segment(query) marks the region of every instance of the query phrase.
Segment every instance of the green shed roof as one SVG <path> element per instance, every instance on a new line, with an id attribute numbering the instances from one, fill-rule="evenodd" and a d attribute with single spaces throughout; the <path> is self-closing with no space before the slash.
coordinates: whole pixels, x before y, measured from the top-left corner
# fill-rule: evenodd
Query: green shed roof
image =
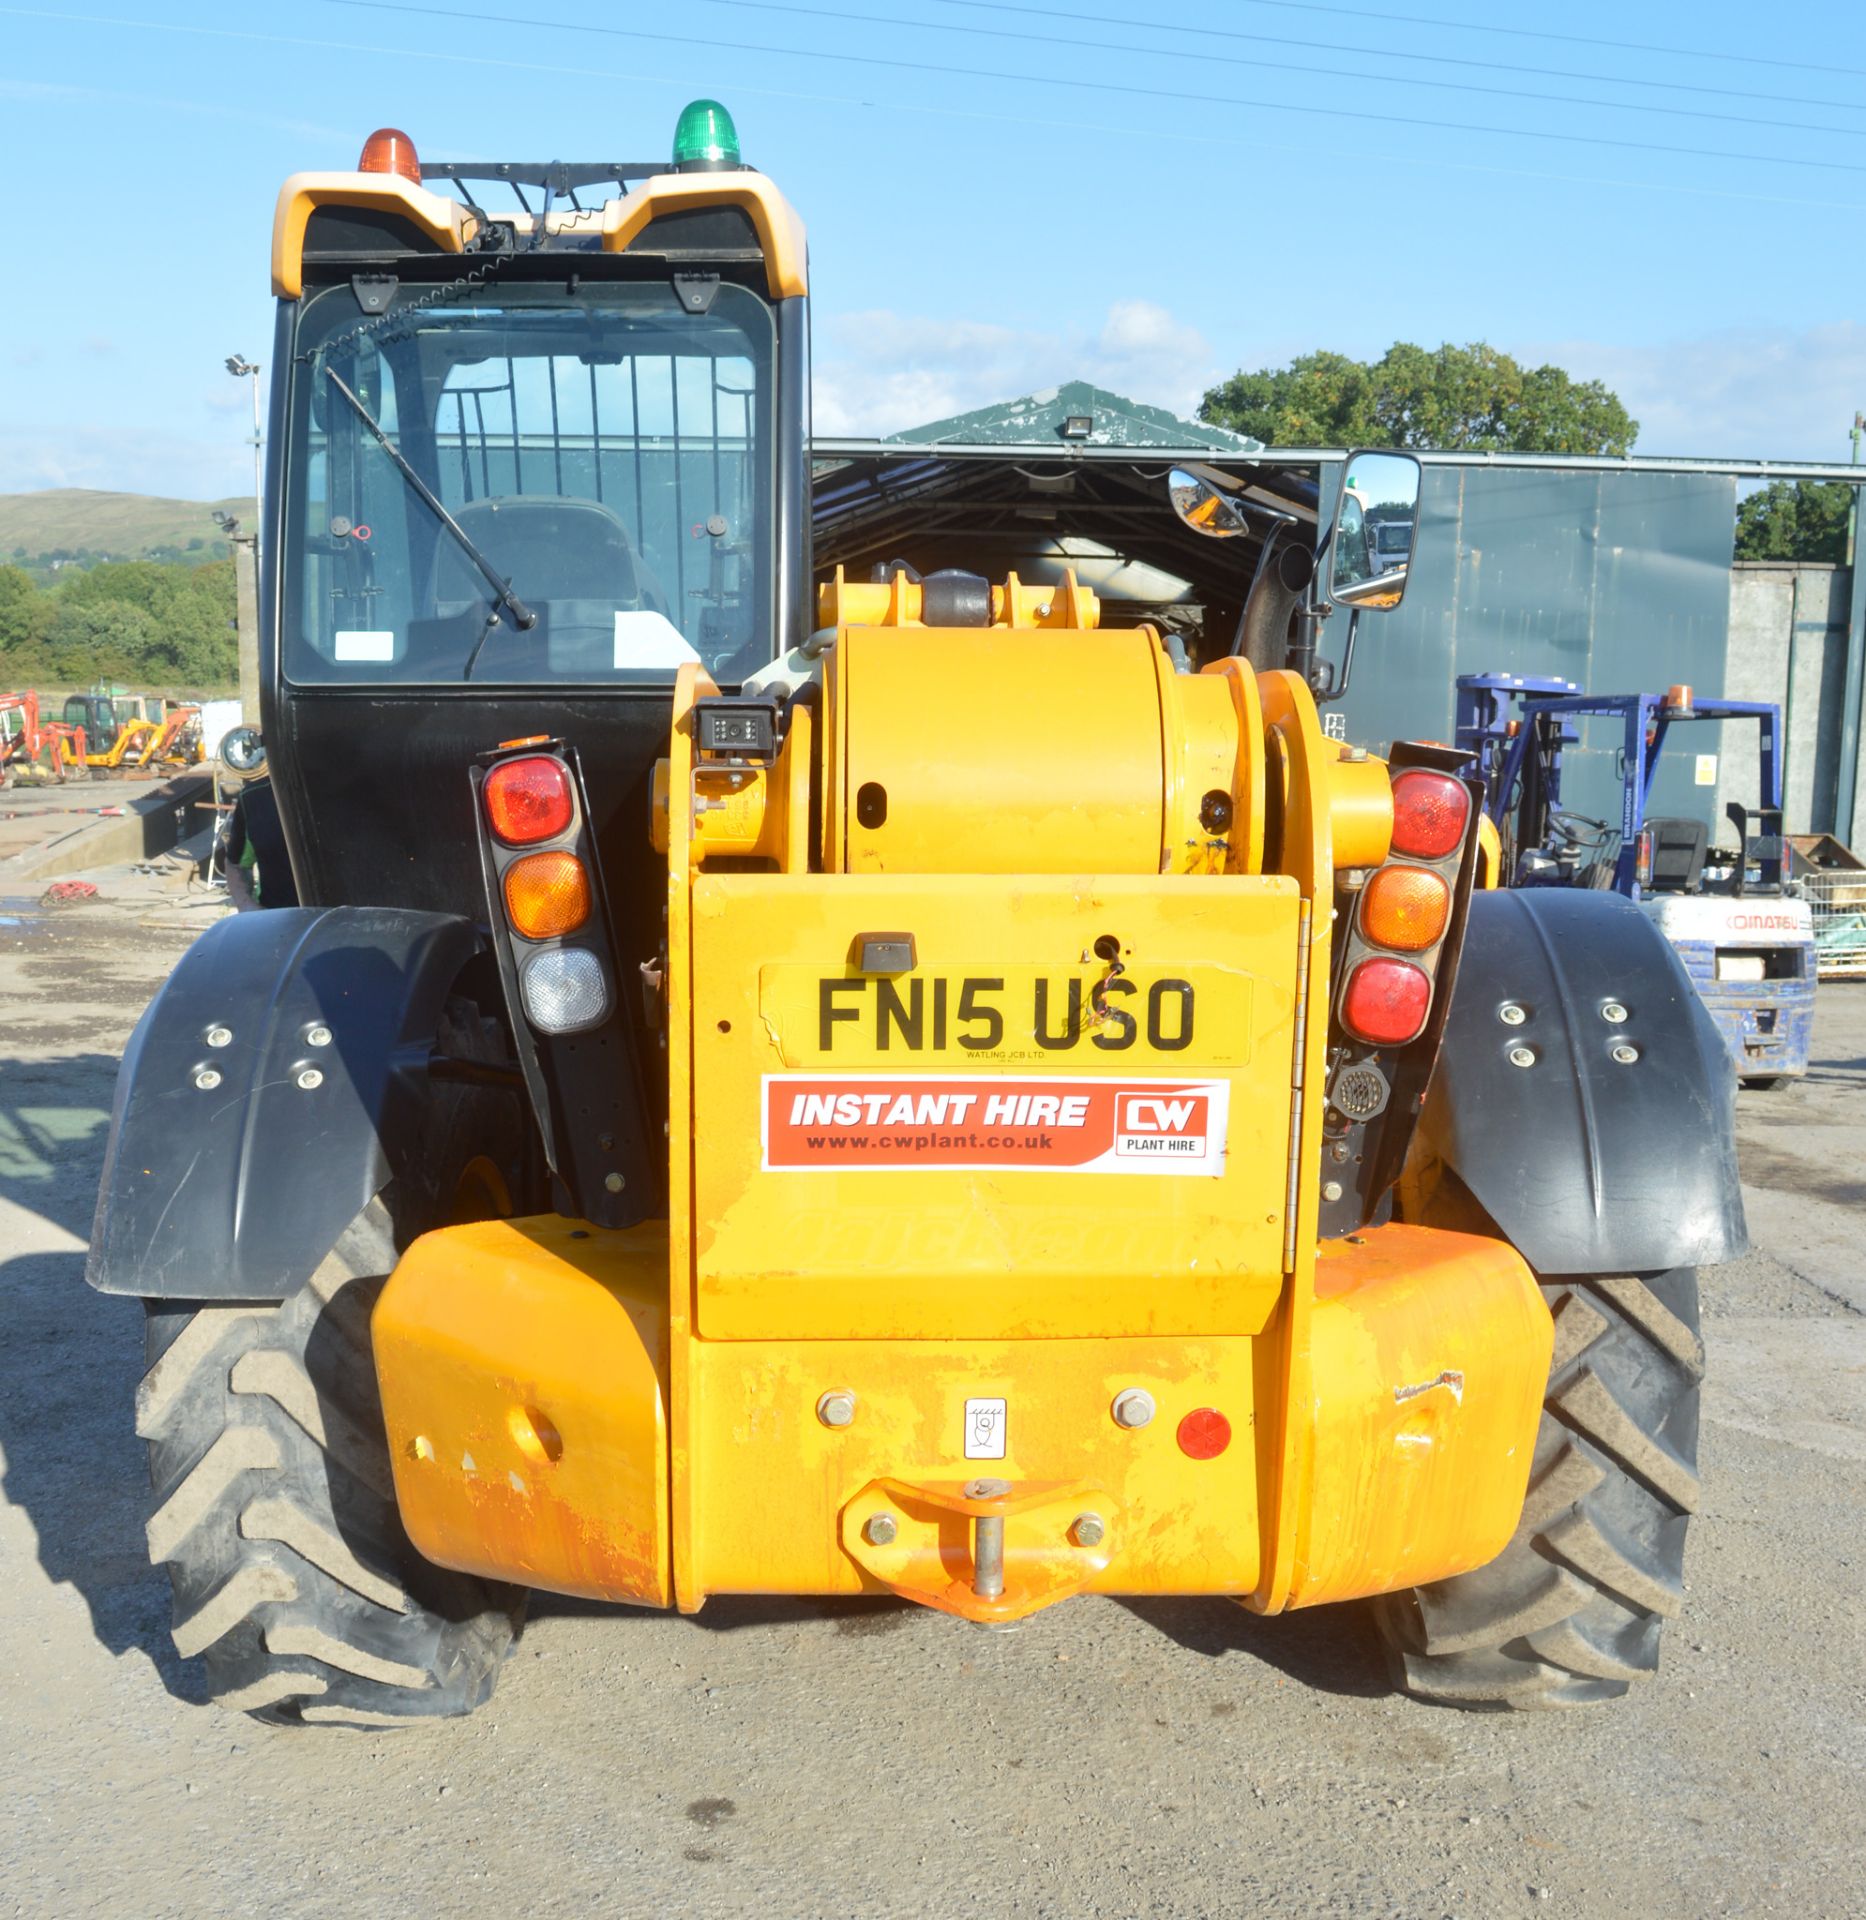
<path id="1" fill-rule="evenodd" d="M 1077 381 L 886 436 L 891 443 L 963 446 L 1084 446 L 1195 449 L 1234 454 L 1259 451 L 1262 443 L 1220 427 L 1181 419 L 1167 410 L 1134 401 L 1083 381 Z M 1065 421 L 1086 416 L 1093 422 L 1088 435 L 1065 435 Z"/>

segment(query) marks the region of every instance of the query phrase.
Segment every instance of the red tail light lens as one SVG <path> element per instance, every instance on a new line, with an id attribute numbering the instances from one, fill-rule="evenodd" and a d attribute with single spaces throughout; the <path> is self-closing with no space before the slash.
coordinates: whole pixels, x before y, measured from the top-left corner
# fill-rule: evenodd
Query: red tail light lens
<path id="1" fill-rule="evenodd" d="M 1418 768 L 1400 773 L 1393 783 L 1394 821 L 1392 843 L 1393 852 L 1414 858 L 1434 860 L 1444 858 L 1456 849 L 1463 838 L 1470 811 L 1470 795 L 1464 784 L 1450 776 Z"/>
<path id="2" fill-rule="evenodd" d="M 1429 869 L 1400 864 L 1382 867 L 1363 889 L 1360 927 L 1367 942 L 1405 952 L 1419 952 L 1433 945 L 1444 932 L 1450 913 L 1451 893 L 1442 875 Z"/>
<path id="3" fill-rule="evenodd" d="M 1431 1002 L 1431 982 L 1424 970 L 1413 962 L 1376 956 L 1359 962 L 1350 974 L 1341 1005 L 1342 1024 L 1357 1038 L 1371 1045 L 1403 1045 L 1417 1037 L 1425 1025 Z"/>
<path id="4" fill-rule="evenodd" d="M 483 795 L 488 821 L 497 837 L 508 845 L 530 845 L 568 832 L 575 814 L 568 775 L 562 763 L 552 758 L 540 756 L 503 762 L 490 769 L 483 784 Z"/>
<path id="5" fill-rule="evenodd" d="M 422 178 L 419 162 L 413 143 L 406 134 L 395 128 L 382 128 L 372 133 L 365 142 L 358 164 L 358 171 L 366 173 L 394 173 L 418 185 Z"/>

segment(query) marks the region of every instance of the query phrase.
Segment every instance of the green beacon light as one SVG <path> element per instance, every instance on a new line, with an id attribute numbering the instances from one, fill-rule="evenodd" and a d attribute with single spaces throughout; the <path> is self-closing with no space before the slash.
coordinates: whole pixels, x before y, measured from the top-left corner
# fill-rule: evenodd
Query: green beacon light
<path id="1" fill-rule="evenodd" d="M 679 116 L 673 142 L 672 165 L 676 172 L 733 170 L 741 166 L 739 140 L 730 113 L 715 100 L 701 99 L 688 103 Z"/>

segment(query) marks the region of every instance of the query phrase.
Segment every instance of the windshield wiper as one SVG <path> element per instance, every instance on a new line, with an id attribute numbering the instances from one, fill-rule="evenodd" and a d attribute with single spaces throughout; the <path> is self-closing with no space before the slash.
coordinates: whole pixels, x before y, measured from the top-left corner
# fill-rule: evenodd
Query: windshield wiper
<path id="1" fill-rule="evenodd" d="M 436 516 L 487 581 L 494 595 L 493 624 L 501 607 L 509 612 L 516 628 L 527 632 L 538 624 L 538 615 L 524 604 L 513 591 L 509 581 L 498 572 L 387 435 L 367 407 L 332 368 L 325 367 L 326 376 L 339 391 L 407 481 Z"/>

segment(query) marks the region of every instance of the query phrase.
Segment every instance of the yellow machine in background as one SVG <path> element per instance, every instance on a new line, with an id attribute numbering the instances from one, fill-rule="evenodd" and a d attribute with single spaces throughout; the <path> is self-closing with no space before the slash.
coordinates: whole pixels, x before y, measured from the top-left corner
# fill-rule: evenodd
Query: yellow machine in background
<path id="1" fill-rule="evenodd" d="M 87 766 L 113 770 L 122 768 L 145 769 L 152 765 L 193 765 L 203 757 L 200 707 L 191 705 L 171 706 L 160 721 L 144 718 L 124 721 L 107 750 L 86 754 Z"/>

